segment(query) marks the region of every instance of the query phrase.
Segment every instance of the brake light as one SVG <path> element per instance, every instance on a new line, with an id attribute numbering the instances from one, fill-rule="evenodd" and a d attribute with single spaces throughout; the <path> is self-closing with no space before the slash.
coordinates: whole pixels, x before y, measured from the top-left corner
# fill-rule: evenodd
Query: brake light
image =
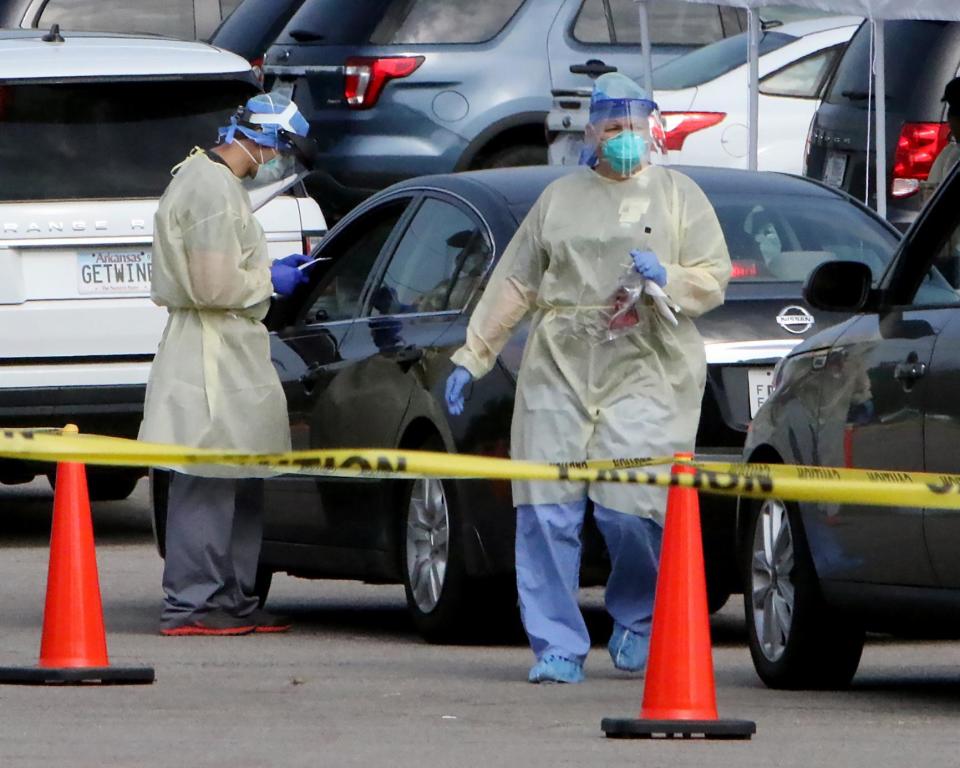
<path id="1" fill-rule="evenodd" d="M 375 105 L 383 88 L 388 81 L 409 76 L 424 62 L 423 56 L 377 58 L 361 57 L 349 57 L 345 66 L 344 97 L 349 107 L 355 109 L 368 109 Z"/>
<path id="2" fill-rule="evenodd" d="M 264 81 L 264 70 L 263 72 L 264 57 L 260 56 L 251 60 L 250 63 L 254 75 L 262 87 Z"/>
<path id="3" fill-rule="evenodd" d="M 302 253 L 310 255 L 319 244 L 325 235 L 325 232 L 315 231 L 304 231 L 302 240 L 303 248 Z"/>
<path id="4" fill-rule="evenodd" d="M 665 144 L 667 150 L 681 150 L 685 140 L 689 135 L 722 122 L 726 118 L 726 113 L 700 112 L 666 112 L 661 115 L 666 129 Z"/>
<path id="5" fill-rule="evenodd" d="M 740 279 L 752 277 L 756 277 L 759 273 L 758 265 L 756 261 L 740 260 L 732 260 L 731 279 Z"/>
<path id="6" fill-rule="evenodd" d="M 920 182 L 927 179 L 934 161 L 940 152 L 948 143 L 950 132 L 949 123 L 905 123 L 901 131 L 896 148 L 892 178 L 891 193 L 893 197 L 900 198 L 908 197 L 918 192 L 920 188 Z"/>

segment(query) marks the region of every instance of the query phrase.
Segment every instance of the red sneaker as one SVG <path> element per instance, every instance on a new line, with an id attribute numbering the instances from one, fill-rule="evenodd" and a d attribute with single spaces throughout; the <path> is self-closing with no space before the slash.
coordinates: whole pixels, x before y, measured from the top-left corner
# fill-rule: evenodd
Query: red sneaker
<path id="1" fill-rule="evenodd" d="M 255 633 L 278 633 L 285 632 L 291 629 L 292 625 L 292 621 L 287 617 L 273 614 L 263 610 L 255 609 L 252 613 L 245 617 L 244 620 L 255 624 Z"/>
<path id="2" fill-rule="evenodd" d="M 238 618 L 219 610 L 212 611 L 184 624 L 170 627 L 161 627 L 160 634 L 166 636 L 234 636 L 250 634 L 257 628 L 255 623 L 250 617 Z"/>

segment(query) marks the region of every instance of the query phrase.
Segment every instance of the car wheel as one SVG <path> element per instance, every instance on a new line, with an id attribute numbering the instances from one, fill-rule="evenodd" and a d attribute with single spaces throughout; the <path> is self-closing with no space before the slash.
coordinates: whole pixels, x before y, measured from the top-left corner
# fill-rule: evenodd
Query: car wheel
<path id="1" fill-rule="evenodd" d="M 547 150 L 546 146 L 530 145 L 516 145 L 497 150 L 487 155 L 481 156 L 475 164 L 475 168 L 480 169 L 501 168 L 534 165 L 545 165 L 547 161 Z"/>
<path id="2" fill-rule="evenodd" d="M 108 469 L 88 469 L 86 473 L 88 492 L 90 501 L 117 501 L 125 499 L 132 493 L 143 474 L 142 470 Z M 52 489 L 56 487 L 56 466 L 45 473 Z"/>
<path id="3" fill-rule="evenodd" d="M 454 491 L 449 481 L 430 478 L 415 480 L 407 484 L 400 541 L 403 578 L 408 607 L 418 632 L 429 642 L 443 643 L 466 639 L 469 605 L 469 580 L 464 564 L 458 513 Z"/>
<path id="4" fill-rule="evenodd" d="M 823 600 L 796 506 L 777 499 L 768 499 L 752 505 L 743 557 L 745 576 L 744 602 L 749 645 L 756 672 L 768 687 L 780 689 L 834 689 L 848 686 L 857 669 L 864 645 L 864 629 L 828 606 Z"/>

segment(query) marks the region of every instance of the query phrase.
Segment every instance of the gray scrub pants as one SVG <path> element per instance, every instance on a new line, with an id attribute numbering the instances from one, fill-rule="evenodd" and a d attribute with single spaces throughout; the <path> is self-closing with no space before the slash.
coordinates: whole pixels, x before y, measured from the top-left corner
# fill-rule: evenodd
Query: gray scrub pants
<path id="1" fill-rule="evenodd" d="M 173 472 L 169 493 L 166 533 L 166 555 L 163 575 L 164 603 L 161 619 L 162 627 L 172 628 L 186 624 L 215 609 L 221 609 L 234 616 L 242 617 L 251 613 L 257 606 L 254 588 L 263 530 L 263 481 L 256 479 L 228 479 L 200 477 Z"/>

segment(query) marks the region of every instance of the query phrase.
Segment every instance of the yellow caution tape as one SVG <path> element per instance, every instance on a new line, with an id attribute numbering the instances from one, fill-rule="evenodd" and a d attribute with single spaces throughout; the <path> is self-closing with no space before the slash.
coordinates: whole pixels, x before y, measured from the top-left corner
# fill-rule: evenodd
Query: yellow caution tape
<path id="1" fill-rule="evenodd" d="M 754 498 L 779 498 L 785 500 L 868 505 L 960 509 L 960 475 L 863 470 L 793 465 L 737 464 L 691 461 L 692 473 L 674 473 L 649 469 L 677 463 L 671 456 L 548 464 L 491 457 L 407 450 L 349 449 L 296 451 L 270 454 L 258 454 L 190 448 L 103 436 L 54 431 L 6 430 L 0 432 L 0 457 L 53 462 L 64 461 L 96 465 L 174 468 L 222 465 L 253 468 L 278 474 L 302 474 L 344 477 L 409 479 L 424 477 L 537 481 L 614 482 L 646 485 L 691 487 L 707 493 Z"/>

